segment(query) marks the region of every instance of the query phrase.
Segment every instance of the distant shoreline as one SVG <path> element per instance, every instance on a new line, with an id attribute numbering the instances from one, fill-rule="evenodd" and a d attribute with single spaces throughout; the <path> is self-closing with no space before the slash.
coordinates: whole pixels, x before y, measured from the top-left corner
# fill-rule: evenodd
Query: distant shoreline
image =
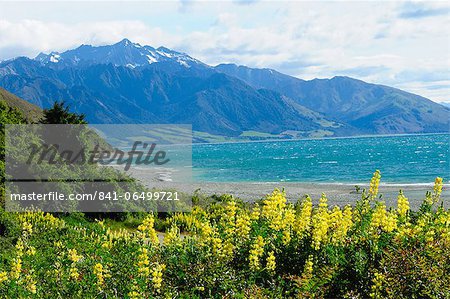
<path id="1" fill-rule="evenodd" d="M 218 142 L 193 142 L 192 144 L 193 146 L 200 145 L 222 144 L 235 143 L 247 143 L 270 142 L 287 142 L 292 141 L 325 140 L 342 139 L 373 138 L 375 137 L 380 138 L 399 137 L 410 136 L 433 135 L 450 135 L 450 131 L 446 132 L 420 133 L 410 133 L 388 134 L 371 134 L 359 135 L 337 136 L 309 137 L 297 138 L 271 138 L 252 140 L 241 140 L 238 138 L 228 137 L 226 138 L 231 138 L 230 140 Z M 193 134 L 195 138 L 195 130 Z"/>
<path id="2" fill-rule="evenodd" d="M 232 195 L 245 201 L 253 202 L 262 198 L 277 188 L 285 190 L 287 200 L 294 202 L 302 198 L 307 194 L 317 203 L 322 193 L 326 194 L 330 205 L 335 205 L 344 206 L 348 204 L 353 205 L 357 200 L 361 198 L 361 193 L 363 189 L 368 189 L 368 184 L 357 184 L 360 188 L 359 194 L 356 191 L 355 184 L 317 183 L 281 182 L 186 182 L 182 183 L 178 182 L 174 182 L 160 181 L 143 177 L 137 173 L 131 175 L 138 179 L 145 185 L 150 188 L 165 190 L 173 190 L 191 195 L 196 192 L 206 196 L 228 194 Z M 388 207 L 395 207 L 399 190 L 402 190 L 409 199 L 412 210 L 417 210 L 425 197 L 426 192 L 433 190 L 433 183 L 427 183 L 425 184 L 380 184 L 380 189 L 379 194 L 383 194 L 383 199 Z M 442 197 L 444 200 L 444 206 L 450 207 L 450 184 L 445 184 L 443 190 Z"/>

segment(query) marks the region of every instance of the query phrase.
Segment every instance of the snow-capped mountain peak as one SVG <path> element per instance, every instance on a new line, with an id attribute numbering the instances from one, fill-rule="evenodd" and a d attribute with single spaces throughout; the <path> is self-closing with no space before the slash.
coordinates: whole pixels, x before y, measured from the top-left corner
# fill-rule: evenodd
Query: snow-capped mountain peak
<path id="1" fill-rule="evenodd" d="M 178 52 L 164 47 L 160 47 L 156 49 L 148 45 L 143 46 L 138 43 L 134 43 L 127 39 L 124 39 L 119 42 L 112 45 L 98 46 L 82 45 L 75 49 L 66 51 L 62 53 L 54 52 L 47 54 L 41 53 L 34 59 L 45 65 L 55 65 L 68 66 L 98 64 L 112 64 L 116 66 L 125 66 L 131 68 L 141 67 L 155 63 L 164 62 L 172 62 L 184 67 L 189 68 L 195 65 L 205 65 L 200 61 L 195 59 L 184 53 Z"/>
<path id="2" fill-rule="evenodd" d="M 41 52 L 38 56 L 36 56 L 35 60 L 40 61 L 40 62 L 45 64 L 50 63 L 58 63 L 61 59 L 60 53 L 58 52 L 52 52 L 49 54 L 45 54 Z"/>

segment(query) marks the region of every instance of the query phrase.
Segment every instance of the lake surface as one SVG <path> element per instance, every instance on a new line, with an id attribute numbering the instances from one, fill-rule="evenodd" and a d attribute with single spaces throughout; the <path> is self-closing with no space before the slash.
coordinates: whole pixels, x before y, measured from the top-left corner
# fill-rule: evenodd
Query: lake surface
<path id="1" fill-rule="evenodd" d="M 332 183 L 367 183 L 376 169 L 380 170 L 382 174 L 382 183 L 428 183 L 433 182 L 436 176 L 444 177 L 445 183 L 449 182 L 450 174 L 450 134 L 430 134 L 428 135 L 408 135 L 365 137 L 325 139 L 315 139 L 284 141 L 250 142 L 214 144 L 194 144 L 192 149 L 193 161 L 193 173 L 195 181 L 214 182 L 309 182 Z"/>

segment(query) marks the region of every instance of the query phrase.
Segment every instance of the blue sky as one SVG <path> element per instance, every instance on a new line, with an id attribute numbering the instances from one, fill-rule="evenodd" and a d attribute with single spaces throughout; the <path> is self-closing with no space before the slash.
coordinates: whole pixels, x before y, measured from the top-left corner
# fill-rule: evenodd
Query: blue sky
<path id="1" fill-rule="evenodd" d="M 87 1 L 71 2 L 64 1 L 54 2 L 0 2 L 0 61 L 22 55 L 33 57 L 40 52 L 63 51 L 84 44 L 102 45 L 114 43 L 125 37 L 133 41 L 154 46 L 164 46 L 184 52 L 209 64 L 233 63 L 256 67 L 268 67 L 303 79 L 328 78 L 337 75 L 345 75 L 371 82 L 389 85 L 422 95 L 436 101 L 450 102 L 450 6 L 448 2 L 407 2 L 377 1 L 352 2 L 260 1 L 204 1 L 185 0 L 163 2 L 151 1 L 91 2 Z"/>

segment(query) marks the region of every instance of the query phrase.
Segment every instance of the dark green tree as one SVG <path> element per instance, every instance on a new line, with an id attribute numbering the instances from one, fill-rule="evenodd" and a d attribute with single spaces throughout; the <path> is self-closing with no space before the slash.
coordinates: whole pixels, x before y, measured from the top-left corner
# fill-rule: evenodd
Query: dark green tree
<path id="1" fill-rule="evenodd" d="M 69 111 L 69 106 L 62 101 L 60 102 L 55 102 L 52 107 L 48 109 L 44 109 L 44 116 L 41 123 L 46 124 L 88 124 L 85 120 L 85 115 L 81 114 L 73 113 Z"/>

